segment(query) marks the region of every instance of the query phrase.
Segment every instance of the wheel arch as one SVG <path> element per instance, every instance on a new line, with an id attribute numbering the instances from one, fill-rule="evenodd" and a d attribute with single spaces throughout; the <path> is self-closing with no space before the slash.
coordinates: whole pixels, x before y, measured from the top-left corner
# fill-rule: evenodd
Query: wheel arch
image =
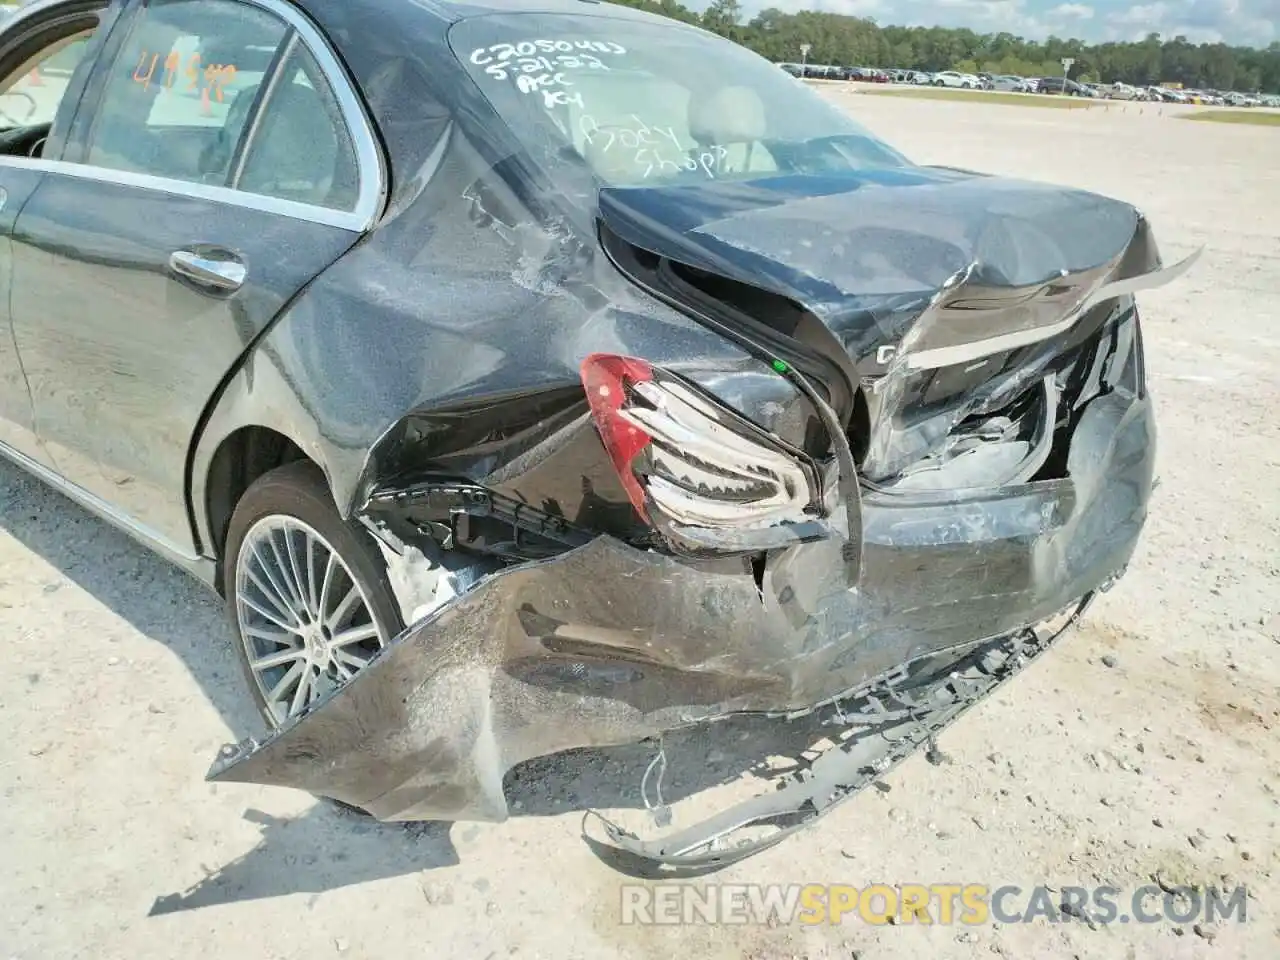
<path id="1" fill-rule="evenodd" d="M 249 424 L 237 428 L 221 440 L 213 453 L 207 469 L 203 507 L 209 540 L 208 547 L 213 559 L 220 560 L 225 546 L 227 532 L 236 506 L 254 481 L 277 467 L 301 460 L 313 462 L 296 442 L 278 430 L 258 424 Z M 219 563 L 217 588 L 222 590 L 221 567 Z"/>
<path id="2" fill-rule="evenodd" d="M 346 299 L 326 295 L 312 286 L 282 313 L 262 335 L 252 343 L 209 402 L 191 441 L 186 474 L 187 508 L 197 551 L 208 560 L 220 561 L 227 521 L 248 485 L 269 470 L 295 459 L 307 459 L 320 469 L 336 508 L 342 516 L 350 519 L 369 452 L 379 437 L 414 405 L 408 394 L 417 394 L 417 380 L 385 375 L 386 362 L 370 366 L 380 356 L 372 347 L 403 335 L 403 326 L 391 326 L 397 319 L 373 310 L 353 317 Z"/>
<path id="3" fill-rule="evenodd" d="M 220 561 L 230 519 L 240 498 L 255 480 L 279 465 L 305 459 L 318 465 L 331 489 L 330 471 L 320 438 L 321 430 L 274 363 L 263 362 L 259 347 L 253 347 L 213 401 L 193 443 L 188 461 L 187 504 L 199 553 L 212 560 L 217 571 L 214 586 L 222 590 Z"/>

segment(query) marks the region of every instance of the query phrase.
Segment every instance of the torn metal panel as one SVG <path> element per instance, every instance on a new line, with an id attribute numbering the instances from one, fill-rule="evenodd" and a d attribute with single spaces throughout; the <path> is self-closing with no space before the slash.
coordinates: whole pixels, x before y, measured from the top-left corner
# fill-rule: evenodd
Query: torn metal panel
<path id="1" fill-rule="evenodd" d="M 1070 423 L 1068 412 L 1105 390 L 1121 388 L 1136 392 L 1142 388 L 1136 375 L 1125 375 L 1126 351 L 1117 359 L 1109 348 L 1118 331 L 1133 331 L 1137 322 L 1132 302 L 1101 306 L 1057 336 L 990 360 L 966 365 L 963 369 L 913 370 L 906 361 L 909 355 L 893 363 L 884 375 L 867 379 L 868 443 L 860 467 L 865 478 L 878 485 L 911 490 L 923 486 L 962 489 L 968 487 L 995 486 L 1033 477 L 1046 460 L 1059 423 Z M 1091 386 L 1081 379 L 1078 371 L 1091 364 L 1106 376 Z"/>
<path id="2" fill-rule="evenodd" d="M 396 540 L 393 546 L 387 542 L 394 537 L 385 529 L 371 525 L 375 540 L 386 562 L 388 581 L 397 600 L 403 622 L 416 624 L 470 589 L 486 575 L 500 569 L 500 564 L 483 557 L 444 549 L 430 539 L 422 538 L 416 543 L 406 543 Z"/>
<path id="3" fill-rule="evenodd" d="M 1071 443 L 1070 478 L 965 494 L 870 495 L 865 499 L 865 574 L 855 590 L 845 586 L 838 539 L 792 547 L 769 556 L 758 587 L 748 560 L 691 561 L 633 548 L 603 536 L 553 558 L 503 569 L 407 630 L 368 668 L 263 743 L 247 742 L 215 764 L 209 778 L 297 787 L 363 807 L 382 819 L 502 819 L 502 774 L 524 759 L 574 748 L 622 743 L 741 711 L 785 715 L 814 709 L 921 655 L 1021 630 L 1052 615 L 1109 579 L 1127 563 L 1144 518 L 1154 456 L 1151 408 L 1146 398 L 1112 392 L 1086 405 Z"/>

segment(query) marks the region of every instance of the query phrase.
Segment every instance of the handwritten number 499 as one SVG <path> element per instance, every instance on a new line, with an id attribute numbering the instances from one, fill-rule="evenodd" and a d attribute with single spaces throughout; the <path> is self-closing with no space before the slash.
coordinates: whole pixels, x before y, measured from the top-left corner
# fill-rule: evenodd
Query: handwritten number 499
<path id="1" fill-rule="evenodd" d="M 223 103 L 225 87 L 233 82 L 238 68 L 230 64 L 209 64 L 201 68 L 201 54 L 191 54 L 183 69 L 181 56 L 175 50 L 164 59 L 163 75 L 159 82 L 166 88 L 172 89 L 182 75 L 186 80 L 183 90 L 198 90 L 201 95 Z M 143 51 L 132 75 L 133 80 L 148 89 L 160 60 L 159 53 L 149 55 Z"/>

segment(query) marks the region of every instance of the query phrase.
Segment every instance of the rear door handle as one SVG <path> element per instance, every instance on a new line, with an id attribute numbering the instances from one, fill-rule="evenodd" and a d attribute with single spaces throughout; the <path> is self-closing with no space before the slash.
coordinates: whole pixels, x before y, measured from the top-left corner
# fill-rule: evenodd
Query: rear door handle
<path id="1" fill-rule="evenodd" d="M 176 274 L 219 291 L 235 291 L 243 285 L 247 276 L 247 268 L 239 260 L 233 259 L 216 258 L 187 250 L 178 250 L 171 254 L 169 260 L 169 269 Z"/>

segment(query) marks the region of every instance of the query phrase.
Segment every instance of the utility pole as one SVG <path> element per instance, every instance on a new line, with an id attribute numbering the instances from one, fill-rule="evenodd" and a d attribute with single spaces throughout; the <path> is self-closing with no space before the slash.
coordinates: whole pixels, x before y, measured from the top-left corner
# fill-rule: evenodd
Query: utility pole
<path id="1" fill-rule="evenodd" d="M 811 45 L 807 43 L 803 43 L 800 45 L 800 49 L 802 56 L 802 70 L 801 74 L 802 78 L 807 76 L 807 57 L 811 49 Z"/>

